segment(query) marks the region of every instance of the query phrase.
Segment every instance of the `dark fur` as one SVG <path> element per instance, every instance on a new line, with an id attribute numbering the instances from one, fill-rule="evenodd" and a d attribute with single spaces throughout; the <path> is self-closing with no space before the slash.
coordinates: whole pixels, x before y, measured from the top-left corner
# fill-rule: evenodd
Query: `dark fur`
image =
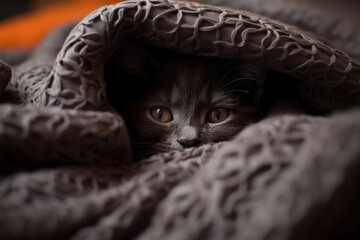
<path id="1" fill-rule="evenodd" d="M 126 78 L 127 85 L 121 85 L 117 91 L 127 98 L 120 102 L 127 102 L 120 110 L 124 116 L 131 132 L 131 137 L 137 156 L 141 158 L 157 153 L 184 148 L 178 141 L 182 139 L 198 139 L 200 144 L 223 141 L 231 138 L 249 124 L 258 121 L 261 115 L 259 100 L 262 89 L 262 82 L 266 74 L 267 70 L 262 62 L 254 60 L 241 60 L 235 61 L 214 59 L 176 54 L 160 57 L 155 60 L 155 54 L 151 54 L 136 44 L 127 43 L 116 54 L 116 63 L 119 68 L 119 78 Z M 172 111 L 174 118 L 170 123 L 158 123 L 150 119 L 147 110 L 158 106 L 166 107 Z M 205 120 L 207 112 L 214 107 L 223 107 L 231 110 L 230 115 L 224 122 L 213 124 L 209 123 Z"/>

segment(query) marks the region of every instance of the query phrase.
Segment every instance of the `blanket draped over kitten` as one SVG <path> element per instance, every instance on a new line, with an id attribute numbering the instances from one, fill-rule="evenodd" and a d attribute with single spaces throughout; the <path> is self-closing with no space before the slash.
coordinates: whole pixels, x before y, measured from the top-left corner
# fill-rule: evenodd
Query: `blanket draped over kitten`
<path id="1" fill-rule="evenodd" d="M 0 239 L 67 239 L 196 240 L 325 240 L 360 239 L 360 109 L 360 65 L 356 59 L 316 38 L 318 32 L 309 33 L 287 24 L 245 11 L 171 0 L 129 0 L 100 8 L 74 26 L 58 29 L 43 42 L 24 63 L 16 67 L 0 62 Z M 268 0 L 257 2 L 275 15 L 289 16 L 317 26 L 311 29 L 330 30 L 318 16 L 304 7 L 303 1 Z M 296 103 L 297 98 L 314 112 L 334 112 L 334 115 L 311 116 L 306 114 L 269 116 L 272 100 L 280 102 L 287 97 Z M 354 49 L 360 46 L 358 38 L 349 38 L 347 33 L 360 29 L 344 23 L 336 26 L 336 31 L 344 33 L 343 38 L 333 37 Z M 137 143 L 136 150 L 141 161 L 133 162 L 131 141 Z M 322 12 L 336 23 L 343 21 L 328 12 Z M 290 3 L 296 11 L 285 12 Z M 304 16 L 320 20 L 306 22 Z M 201 144 L 208 141 L 222 141 L 218 143 Z M 133 45 L 125 45 L 128 38 Z M 348 108 L 356 108 L 350 112 L 344 112 Z"/>

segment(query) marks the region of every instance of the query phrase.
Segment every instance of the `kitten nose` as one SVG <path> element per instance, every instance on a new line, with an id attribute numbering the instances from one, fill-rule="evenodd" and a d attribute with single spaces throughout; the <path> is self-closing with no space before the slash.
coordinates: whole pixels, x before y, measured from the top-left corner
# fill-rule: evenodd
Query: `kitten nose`
<path id="1" fill-rule="evenodd" d="M 200 140 L 196 139 L 179 139 L 181 140 L 177 140 L 183 147 L 184 148 L 188 148 L 198 146 L 200 144 Z"/>

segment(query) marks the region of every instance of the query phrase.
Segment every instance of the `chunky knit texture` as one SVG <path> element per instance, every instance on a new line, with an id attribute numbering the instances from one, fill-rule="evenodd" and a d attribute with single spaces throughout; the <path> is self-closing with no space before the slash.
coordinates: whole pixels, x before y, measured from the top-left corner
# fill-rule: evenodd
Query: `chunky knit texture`
<path id="1" fill-rule="evenodd" d="M 295 27 L 249 12 L 193 3 L 153 0 L 132 0 L 98 9 L 76 25 L 68 25 L 54 31 L 25 62 L 11 69 L 7 64 L 0 62 L 0 161 L 1 167 L 0 190 L 0 239 L 194 239 L 244 239 L 248 240 L 273 239 L 342 239 L 359 234 L 360 166 L 360 111 L 356 109 L 360 103 L 360 65 L 351 57 Z M 114 111 L 107 99 L 106 86 L 104 67 L 119 43 L 125 37 L 162 48 L 190 54 L 237 59 L 259 57 L 263 58 L 271 69 L 288 74 L 298 80 L 302 101 L 318 110 L 330 110 L 338 113 L 325 117 L 294 115 L 272 117 L 250 126 L 230 141 L 156 155 L 136 163 L 132 163 L 132 150 L 127 128 L 121 116 Z M 341 111 L 354 106 L 352 111 Z"/>

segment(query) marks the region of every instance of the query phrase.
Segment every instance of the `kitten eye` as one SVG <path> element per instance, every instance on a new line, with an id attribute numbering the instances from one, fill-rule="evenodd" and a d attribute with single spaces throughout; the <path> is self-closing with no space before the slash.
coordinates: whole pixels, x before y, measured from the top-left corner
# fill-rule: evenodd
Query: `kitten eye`
<path id="1" fill-rule="evenodd" d="M 215 108 L 209 111 L 207 115 L 207 121 L 211 123 L 219 123 L 227 119 L 230 114 L 230 110 L 226 108 L 224 108 L 218 107 L 220 108 Z"/>
<path id="2" fill-rule="evenodd" d="M 173 118 L 172 114 L 170 110 L 164 107 L 156 107 L 149 110 L 150 116 L 156 121 L 163 123 L 167 123 L 173 120 Z"/>

